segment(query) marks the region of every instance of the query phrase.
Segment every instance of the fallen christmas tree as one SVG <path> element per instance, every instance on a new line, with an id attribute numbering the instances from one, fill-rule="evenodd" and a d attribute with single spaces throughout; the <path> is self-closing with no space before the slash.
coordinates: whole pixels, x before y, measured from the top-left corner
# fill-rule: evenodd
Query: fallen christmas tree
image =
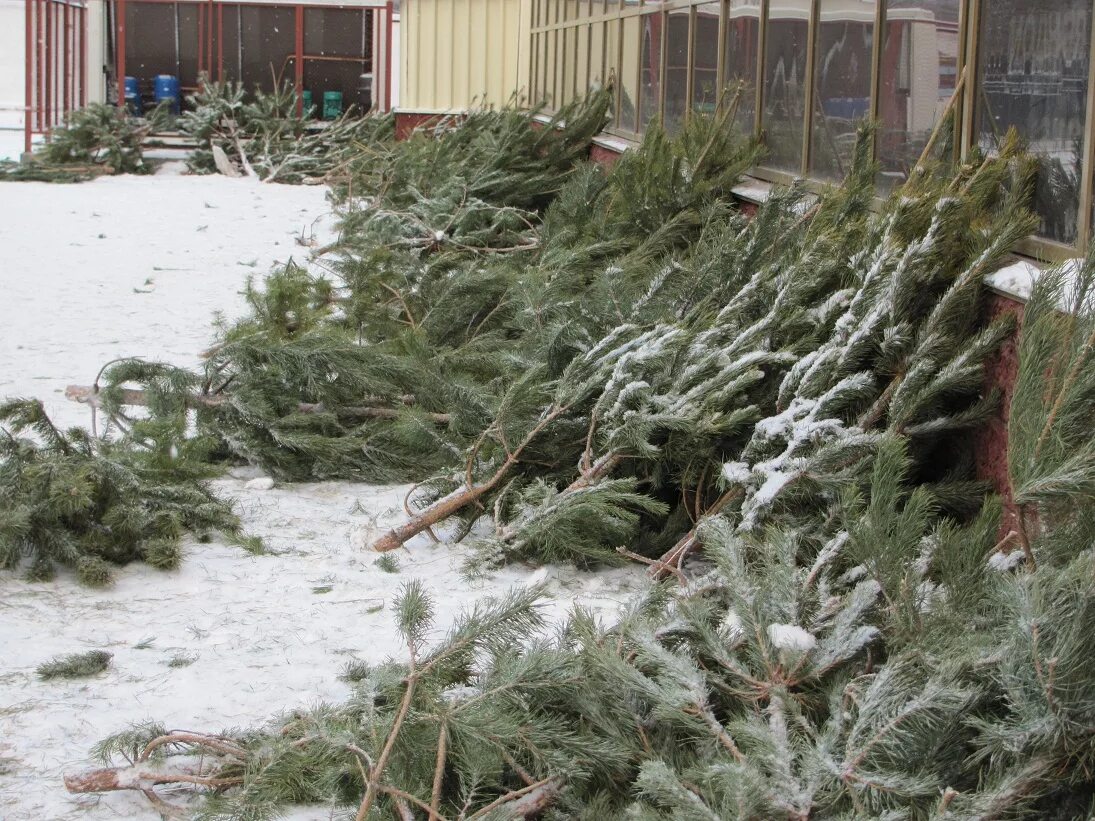
<path id="1" fill-rule="evenodd" d="M 147 401 L 160 454 L 197 440 L 221 457 L 250 459 L 283 478 L 398 478 L 421 482 L 423 510 L 377 544 L 385 549 L 456 516 L 465 534 L 480 517 L 493 518 L 492 534 L 475 536 L 483 560 L 611 561 L 623 552 L 668 577 L 608 629 L 579 611 L 553 638 L 544 638 L 535 590 L 480 607 L 438 642 L 427 641 L 432 606 L 416 585 L 405 586 L 396 609 L 409 660 L 356 669 L 350 701 L 282 716 L 266 727 L 211 736 L 143 726 L 103 742 L 104 769 L 67 778 L 71 790 L 138 789 L 169 813 L 158 785 L 191 785 L 209 796 L 197 811 L 206 817 L 271 818 L 292 802 L 356 808 L 357 818 L 562 818 L 1082 818 L 1091 812 L 1095 683 L 1090 670 L 1095 610 L 1091 515 L 1085 502 L 1095 481 L 1095 442 L 1087 427 L 1095 401 L 1094 260 L 1075 277 L 1068 313 L 1057 313 L 1064 279 L 1046 276 L 1028 307 L 1019 384 L 1011 410 L 1012 480 L 1020 510 L 1017 529 L 999 541 L 1000 507 L 972 477 L 969 430 L 997 406 L 983 391 L 983 362 L 1011 327 L 978 321 L 983 279 L 1034 224 L 1025 207 L 1034 168 L 1013 141 L 995 158 L 976 157 L 952 174 L 921 168 L 900 193 L 872 212 L 873 171 L 865 138 L 847 183 L 812 202 L 796 189 L 772 198 L 750 222 L 726 203 L 730 188 L 756 154 L 716 120 L 697 118 L 674 140 L 656 130 L 609 172 L 578 162 L 605 115 L 597 99 L 538 131 L 518 112 L 484 112 L 345 166 L 342 233 L 327 281 L 291 265 L 248 293 L 252 315 L 223 329 L 202 375 L 126 361 L 83 397 L 128 430 L 127 401 Z M 74 530 L 63 518 L 49 532 Z"/>
<path id="2" fill-rule="evenodd" d="M 63 125 L 53 129 L 44 145 L 35 151 L 29 163 L 0 162 L 0 181 L 82 182 L 106 174 L 150 174 L 154 166 L 143 156 L 142 147 L 147 137 L 165 126 L 168 110 L 164 105 L 151 109 L 145 117 L 134 117 L 116 106 L 100 103 L 92 103 L 83 108 L 69 113 Z"/>
<path id="3" fill-rule="evenodd" d="M 205 456 L 206 440 L 181 437 L 182 432 L 161 421 L 136 420 L 118 437 L 100 437 L 79 428 L 63 431 L 55 427 L 38 400 L 13 400 L 0 405 L 0 568 L 11 570 L 25 565 L 28 578 L 39 581 L 53 578 L 58 567 L 71 568 L 81 583 L 98 586 L 110 584 L 113 567 L 139 560 L 163 570 L 178 567 L 182 554 L 181 538 L 187 533 L 202 537 L 214 531 L 235 535 L 240 527 L 230 505 L 214 496 L 203 480 L 211 476 Z"/>
<path id="4" fill-rule="evenodd" d="M 210 356 L 197 404 L 199 429 L 220 441 L 224 453 L 254 462 L 283 480 L 339 478 L 419 482 L 419 513 L 376 543 L 387 551 L 455 516 L 462 536 L 485 514 L 493 517 L 493 535 L 476 541 L 486 563 L 525 557 L 588 563 L 619 561 L 618 545 L 655 563 L 657 573 L 674 572 L 697 543 L 697 526 L 708 515 L 732 509 L 756 526 L 786 499 L 807 498 L 823 509 L 889 430 L 916 439 L 917 470 L 952 512 L 976 507 L 982 490 L 970 481 L 970 455 L 963 434 L 993 410 L 995 397 L 981 395 L 981 365 L 1010 328 L 978 324 L 981 282 L 1033 224 L 1023 205 L 1033 169 L 1013 142 L 997 159 L 975 159 L 951 178 L 922 172 L 877 214 L 872 213 L 873 175 L 865 135 L 848 181 L 810 205 L 800 190 L 773 197 L 750 222 L 726 204 L 730 189 L 757 154 L 716 119 L 697 118 L 674 140 L 655 130 L 610 170 L 574 164 L 605 115 L 597 101 L 565 111 L 566 128 L 533 130 L 524 114 L 483 112 L 442 132 L 404 142 L 345 184 L 342 237 L 329 263 L 335 282 L 290 265 L 248 293 L 252 315 L 224 329 Z M 127 375 L 108 372 L 107 383 L 121 388 Z"/>
<path id="5" fill-rule="evenodd" d="M 203 736 L 146 724 L 103 742 L 99 754 L 129 763 L 65 778 L 71 790 L 138 789 L 169 813 L 155 786 L 189 784 L 209 796 L 196 810 L 206 818 L 274 818 L 287 804 L 316 803 L 365 818 L 571 818 L 710 819 L 803 818 L 1080 819 L 1090 817 L 1095 796 L 1095 682 L 1090 661 L 1095 645 L 1095 534 L 1089 500 L 1095 481 L 1095 439 L 1087 423 L 1095 409 L 1095 261 L 1092 257 L 1077 271 L 1047 273 L 1035 286 L 1021 338 L 1019 379 L 1010 409 L 1010 474 L 1021 515 L 1016 530 L 999 541 L 1000 502 L 982 494 L 954 511 L 951 485 L 934 481 L 915 452 L 921 433 L 910 425 L 888 424 L 833 488 L 825 508 L 806 490 L 708 515 L 700 526 L 706 560 L 683 584 L 656 585 L 608 629 L 580 611 L 552 638 L 543 637 L 535 590 L 482 606 L 435 643 L 427 640 L 432 608 L 417 584 L 404 586 L 396 611 L 410 659 L 355 671 L 355 695 L 344 704 L 293 712 L 252 731 Z M 901 380 L 889 395 L 885 417 L 902 420 Z M 782 386 L 802 392 L 803 368 L 790 368 Z M 831 444 L 815 440 L 810 465 Z M 828 339 L 815 347 L 818 361 L 832 349 Z M 731 465 L 725 473 L 745 481 L 745 470 Z M 969 287 L 956 277 L 944 295 Z M 887 269 L 866 259 L 865 273 Z"/>
<path id="6" fill-rule="evenodd" d="M 189 108 L 178 120 L 179 130 L 197 145 L 186 161 L 190 173 L 206 174 L 219 172 L 234 176 L 255 176 L 266 182 L 320 184 L 345 173 L 347 164 L 374 150 L 379 150 L 394 137 L 394 121 L 391 115 L 370 115 L 350 109 L 333 121 L 320 123 L 313 119 L 315 112 L 298 110 L 300 98 L 292 84 L 284 83 L 269 92 L 259 89 L 247 94 L 242 83 L 219 83 L 203 79 L 197 92 L 188 98 Z"/>

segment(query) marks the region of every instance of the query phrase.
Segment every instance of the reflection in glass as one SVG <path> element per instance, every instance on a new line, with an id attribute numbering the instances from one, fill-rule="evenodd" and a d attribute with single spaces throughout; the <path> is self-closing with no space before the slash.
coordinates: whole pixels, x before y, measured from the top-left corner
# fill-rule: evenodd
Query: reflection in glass
<path id="1" fill-rule="evenodd" d="M 590 56 L 589 25 L 582 25 L 577 28 L 576 35 L 576 65 L 575 88 L 576 94 L 579 99 L 584 99 L 589 90 L 590 80 Z"/>
<path id="2" fill-rule="evenodd" d="M 768 151 L 765 166 L 797 174 L 801 172 L 805 105 L 806 69 L 810 6 L 809 0 L 772 0 L 770 7 L 765 62 L 763 127 Z"/>
<path id="3" fill-rule="evenodd" d="M 696 7 L 695 26 L 693 34 L 693 79 L 692 106 L 694 111 L 710 114 L 715 111 L 722 90 L 718 81 L 718 44 L 720 3 L 706 3 Z"/>
<path id="4" fill-rule="evenodd" d="M 642 16 L 642 42 L 640 98 L 640 129 L 659 117 L 661 100 L 661 77 L 663 18 L 661 12 Z"/>
<path id="5" fill-rule="evenodd" d="M 815 91 L 813 104 L 812 171 L 816 175 L 828 178 L 842 179 L 846 175 L 854 150 L 858 125 L 870 116 L 873 37 L 877 5 L 876 0 L 821 0 L 815 66 Z"/>
<path id="6" fill-rule="evenodd" d="M 629 132 L 636 132 L 638 128 L 637 120 L 639 92 L 640 56 L 640 43 L 642 35 L 641 17 L 627 17 L 622 22 L 622 61 L 620 73 L 620 85 L 621 89 L 619 107 L 620 111 L 619 128 Z"/>
<path id="7" fill-rule="evenodd" d="M 731 0 L 726 31 L 726 47 L 723 89 L 741 90 L 737 103 L 736 126 L 744 133 L 754 132 L 756 101 L 757 67 L 759 44 L 760 16 L 760 0 Z"/>
<path id="8" fill-rule="evenodd" d="M 883 185 L 887 187 L 904 181 L 919 158 L 947 105 L 956 85 L 959 38 L 959 0 L 888 0 L 880 72 L 878 153 Z"/>
<path id="9" fill-rule="evenodd" d="M 977 86 L 977 134 L 981 146 L 990 150 L 996 146 L 1013 125 L 1042 159 L 1036 192 L 1036 210 L 1042 219 L 1041 236 L 1058 242 L 1074 243 L 1078 234 L 1080 180 L 1082 175 L 1082 147 L 1086 108 L 1092 15 L 1092 0 L 994 0 L 982 9 Z"/>
<path id="10" fill-rule="evenodd" d="M 683 124 L 688 106 L 688 63 L 690 14 L 688 9 L 676 9 L 667 14 L 664 119 L 667 130 L 671 133 L 676 132 Z"/>
<path id="11" fill-rule="evenodd" d="M 604 87 L 606 82 L 605 59 L 605 36 L 606 24 L 602 22 L 590 24 L 590 35 L 589 80 L 591 89 L 599 89 Z"/>
<path id="12" fill-rule="evenodd" d="M 546 34 L 545 65 L 545 83 L 543 93 L 543 97 L 546 107 L 553 110 L 557 109 L 556 94 L 555 90 L 557 83 L 558 65 L 556 49 L 557 45 L 558 31 L 551 31 Z"/>
<path id="13" fill-rule="evenodd" d="M 560 74 L 560 85 L 558 91 L 558 103 L 561 108 L 574 99 L 574 93 L 576 70 L 576 29 L 571 27 L 560 30 L 560 47 L 559 58 L 562 70 Z"/>
<path id="14" fill-rule="evenodd" d="M 620 25 L 616 20 L 605 23 L 604 41 L 605 45 L 604 70 L 604 85 L 618 88 L 620 79 L 619 56 L 619 37 Z M 615 101 L 617 96 L 613 95 L 613 102 L 611 115 L 615 121 L 616 106 Z"/>

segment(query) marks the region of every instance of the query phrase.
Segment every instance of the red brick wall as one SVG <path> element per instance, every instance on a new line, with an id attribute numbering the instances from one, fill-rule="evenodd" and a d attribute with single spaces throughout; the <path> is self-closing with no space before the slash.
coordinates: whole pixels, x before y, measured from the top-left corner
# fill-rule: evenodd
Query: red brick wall
<path id="1" fill-rule="evenodd" d="M 986 366 L 985 392 L 995 389 L 1001 392 L 1002 398 L 1000 410 L 991 420 L 975 432 L 975 460 L 977 477 L 991 483 L 996 493 L 1003 498 L 1005 506 L 1004 517 L 1001 523 L 1001 537 L 1017 527 L 1017 511 L 1012 501 L 1008 469 L 1008 424 L 1010 404 L 1018 374 L 1018 333 L 1005 341 Z M 991 293 L 985 307 L 986 318 L 990 320 L 1011 316 L 1015 318 L 1018 326 L 1022 322 L 1024 307 L 1022 303 L 1006 296 Z"/>
<path id="2" fill-rule="evenodd" d="M 443 115 L 432 113 L 398 112 L 395 115 L 395 140 L 405 140 L 417 127 L 434 124 L 441 119 Z"/>
<path id="3" fill-rule="evenodd" d="M 609 169 L 620 158 L 620 152 L 604 146 L 595 144 L 590 148 L 590 159 L 595 162 Z"/>

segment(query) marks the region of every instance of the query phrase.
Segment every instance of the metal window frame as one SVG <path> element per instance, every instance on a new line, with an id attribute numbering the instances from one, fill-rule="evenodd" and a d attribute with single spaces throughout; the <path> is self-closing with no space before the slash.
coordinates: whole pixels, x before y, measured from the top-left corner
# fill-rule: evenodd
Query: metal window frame
<path id="1" fill-rule="evenodd" d="M 594 24 L 603 25 L 605 69 L 608 63 L 609 26 L 617 26 L 616 64 L 619 74 L 624 71 L 625 20 L 661 13 L 662 18 L 657 115 L 664 123 L 668 45 L 668 13 L 684 9 L 689 10 L 686 87 L 688 95 L 685 118 L 693 116 L 696 56 L 696 8 L 712 0 L 591 0 L 575 18 L 568 19 L 559 11 L 564 0 L 539 0 L 532 27 L 534 50 L 532 62 L 547 72 L 547 59 L 535 52 L 549 48 L 549 39 L 561 39 L 563 30 Z M 1080 255 L 1095 242 L 1095 72 L 1095 19 L 1092 21 L 1089 60 L 1077 240 L 1075 244 L 1065 244 L 1034 236 L 1020 245 L 1021 253 L 1051 262 Z M 977 118 L 978 60 L 983 9 L 990 0 L 959 0 L 958 40 L 956 78 L 965 77 L 955 109 L 954 162 L 966 161 L 977 144 Z M 812 176 L 814 127 L 817 110 L 817 64 L 822 0 L 809 0 L 802 147 L 797 175 L 762 166 L 750 171 L 758 178 L 783 185 L 800 179 L 808 189 L 821 190 L 830 183 Z M 765 73 L 770 32 L 771 0 L 759 0 L 753 137 L 764 141 Z M 871 53 L 870 116 L 877 121 L 881 110 L 882 73 L 890 0 L 877 0 Z M 646 26 L 639 25 L 638 77 L 632 78 L 639 93 L 635 103 L 635 131 L 620 123 L 624 83 L 617 77 L 615 119 L 605 132 L 627 141 L 639 141 L 643 128 L 642 79 L 642 44 Z M 721 0 L 716 76 L 722 81 L 728 61 L 726 40 L 732 0 Z M 566 70 L 557 51 L 553 78 L 541 77 L 540 83 L 558 85 Z M 876 138 L 871 150 L 876 158 L 881 146 Z"/>

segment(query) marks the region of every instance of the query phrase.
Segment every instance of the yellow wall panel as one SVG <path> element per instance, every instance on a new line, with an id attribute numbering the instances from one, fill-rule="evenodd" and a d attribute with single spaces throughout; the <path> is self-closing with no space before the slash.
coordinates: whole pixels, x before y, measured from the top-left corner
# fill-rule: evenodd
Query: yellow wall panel
<path id="1" fill-rule="evenodd" d="M 414 112 L 439 112 L 460 111 L 476 106 L 504 106 L 515 96 L 528 97 L 531 59 L 529 51 L 532 0 L 408 0 L 403 5 L 401 25 L 402 71 L 400 110 Z"/>

